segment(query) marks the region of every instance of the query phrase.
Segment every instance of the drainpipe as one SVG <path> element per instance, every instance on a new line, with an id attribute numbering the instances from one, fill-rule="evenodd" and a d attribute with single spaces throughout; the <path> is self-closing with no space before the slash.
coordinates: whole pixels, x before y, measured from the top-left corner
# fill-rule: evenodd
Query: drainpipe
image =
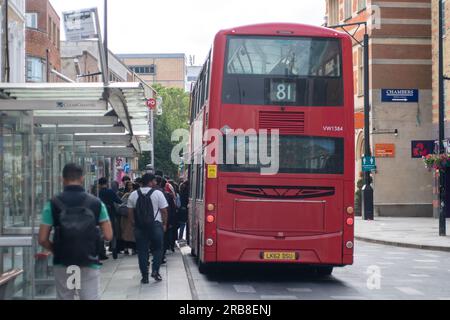
<path id="1" fill-rule="evenodd" d="M 439 39 L 438 43 L 439 49 L 439 113 L 439 153 L 442 154 L 446 152 L 444 145 L 444 141 L 446 136 L 445 129 L 445 89 L 444 82 L 445 78 L 444 73 L 444 47 L 443 38 L 444 18 L 443 13 L 444 5 L 442 0 L 439 0 L 439 33 L 438 31 Z M 446 192 L 448 192 L 445 187 L 446 177 L 446 172 L 441 170 L 439 178 L 439 191 L 440 195 L 439 218 L 439 235 L 444 237 L 447 235 L 446 224 L 446 208 L 449 204 L 445 204 Z"/>
<path id="2" fill-rule="evenodd" d="M 4 68 L 4 81 L 8 83 L 9 81 L 10 83 L 10 69 L 9 48 L 9 15 L 8 11 L 9 7 L 9 0 L 5 0 L 4 5 L 4 10 L 5 14 L 4 15 L 5 47 Z"/>
<path id="3" fill-rule="evenodd" d="M 50 69 L 49 54 L 49 50 L 47 47 L 46 52 L 46 82 L 50 82 Z"/>

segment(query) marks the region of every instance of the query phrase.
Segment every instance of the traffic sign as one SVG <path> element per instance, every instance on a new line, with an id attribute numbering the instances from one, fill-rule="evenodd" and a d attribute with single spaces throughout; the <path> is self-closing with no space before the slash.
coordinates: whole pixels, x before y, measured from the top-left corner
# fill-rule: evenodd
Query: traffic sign
<path id="1" fill-rule="evenodd" d="M 131 168 L 130 165 L 131 164 L 126 163 L 123 167 L 123 169 L 125 173 L 129 173 Z"/>
<path id="2" fill-rule="evenodd" d="M 146 104 L 148 105 L 146 106 L 152 110 L 154 110 L 156 108 L 157 104 L 157 103 L 156 99 L 150 98 L 152 99 L 148 99 Z"/>
<path id="3" fill-rule="evenodd" d="M 363 157 L 362 162 L 363 172 L 370 172 L 376 170 L 376 161 L 375 157 L 368 156 L 364 156 L 366 157 Z"/>
<path id="4" fill-rule="evenodd" d="M 63 12 L 63 18 L 65 30 L 66 38 L 69 41 L 80 41 L 82 40 L 98 38 L 98 34 L 96 28 L 96 21 L 98 24 L 98 14 L 96 8 L 91 8 L 89 9 L 85 9 L 67 12 Z"/>

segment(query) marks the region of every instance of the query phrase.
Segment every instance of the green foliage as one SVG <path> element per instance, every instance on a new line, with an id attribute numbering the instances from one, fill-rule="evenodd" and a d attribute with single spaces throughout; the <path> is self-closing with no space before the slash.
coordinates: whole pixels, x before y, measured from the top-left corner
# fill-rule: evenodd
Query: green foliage
<path id="1" fill-rule="evenodd" d="M 163 99 L 163 116 L 155 116 L 155 169 L 160 170 L 171 177 L 177 177 L 178 171 L 177 165 L 173 164 L 171 160 L 171 154 L 173 147 L 178 143 L 171 141 L 172 132 L 178 129 L 189 129 L 189 94 L 182 89 L 164 87 L 160 85 L 153 85 L 153 87 Z M 142 171 L 149 162 L 150 164 L 149 153 L 144 153 L 141 157 L 140 162 L 141 169 Z"/>

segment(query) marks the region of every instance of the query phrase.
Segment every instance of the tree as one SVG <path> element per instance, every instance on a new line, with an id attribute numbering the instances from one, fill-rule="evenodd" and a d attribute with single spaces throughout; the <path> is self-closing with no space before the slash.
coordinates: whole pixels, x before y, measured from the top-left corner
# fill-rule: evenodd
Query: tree
<path id="1" fill-rule="evenodd" d="M 163 99 L 163 115 L 155 117 L 155 169 L 163 171 L 165 175 L 172 177 L 177 177 L 178 173 L 178 166 L 172 162 L 171 157 L 172 150 L 178 142 L 171 142 L 171 137 L 173 132 L 178 129 L 189 129 L 189 94 L 182 89 L 176 88 L 168 88 L 157 84 L 152 86 Z M 146 165 L 149 163 L 150 153 L 143 153 L 140 159 L 140 169 L 144 170 Z"/>

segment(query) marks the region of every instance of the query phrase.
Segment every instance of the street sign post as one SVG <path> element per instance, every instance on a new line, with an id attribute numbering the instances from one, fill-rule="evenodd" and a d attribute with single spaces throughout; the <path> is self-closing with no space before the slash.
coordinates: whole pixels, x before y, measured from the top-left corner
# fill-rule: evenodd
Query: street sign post
<path id="1" fill-rule="evenodd" d="M 147 100 L 147 107 L 152 110 L 155 110 L 156 106 L 157 108 L 157 103 L 156 99 L 151 98 Z"/>
<path id="2" fill-rule="evenodd" d="M 363 172 L 371 172 L 375 170 L 376 170 L 376 161 L 375 157 L 368 156 L 364 156 L 366 157 L 363 157 L 362 162 Z"/>

